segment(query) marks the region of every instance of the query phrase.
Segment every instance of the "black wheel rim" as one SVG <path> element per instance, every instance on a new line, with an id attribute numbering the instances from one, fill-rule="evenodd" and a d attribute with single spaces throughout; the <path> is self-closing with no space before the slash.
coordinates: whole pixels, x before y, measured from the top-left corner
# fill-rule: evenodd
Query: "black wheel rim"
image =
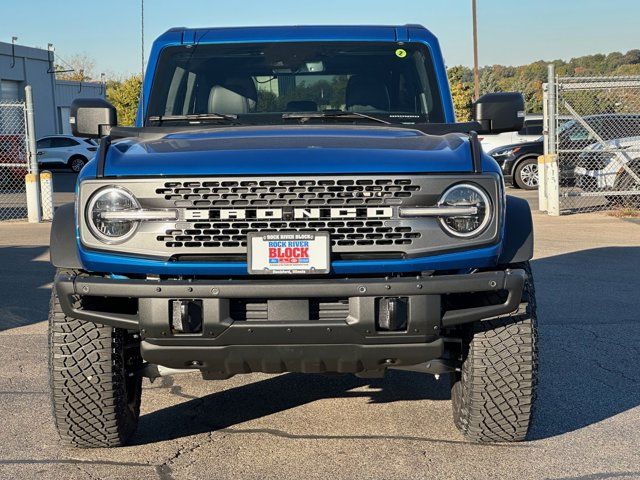
<path id="1" fill-rule="evenodd" d="M 74 172 L 79 172 L 82 168 L 84 165 L 84 161 L 81 159 L 75 158 L 77 159 L 72 160 L 72 162 L 71 167 Z"/>

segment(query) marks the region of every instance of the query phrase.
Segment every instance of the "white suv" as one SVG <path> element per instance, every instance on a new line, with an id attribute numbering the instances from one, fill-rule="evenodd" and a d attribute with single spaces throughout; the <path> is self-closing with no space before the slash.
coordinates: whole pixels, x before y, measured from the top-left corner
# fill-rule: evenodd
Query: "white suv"
<path id="1" fill-rule="evenodd" d="M 640 136 L 609 140 L 604 144 L 597 142 L 587 147 L 584 152 L 579 155 L 577 165 L 574 170 L 578 187 L 588 191 L 612 190 L 626 192 L 633 190 L 640 190 L 640 183 L 637 182 L 637 178 L 640 173 Z"/>
<path id="2" fill-rule="evenodd" d="M 506 132 L 498 134 L 482 135 L 479 138 L 484 151 L 488 153 L 500 147 L 513 144 L 534 141 L 541 137 L 543 132 L 543 121 L 542 116 L 527 116 L 524 121 L 524 126 L 519 132 Z"/>
<path id="3" fill-rule="evenodd" d="M 97 143 L 91 139 L 87 139 L 68 135 L 53 135 L 41 138 L 37 142 L 37 152 L 38 164 L 48 164 L 65 165 L 75 172 L 79 172 L 86 163 L 94 156 L 97 149 Z"/>

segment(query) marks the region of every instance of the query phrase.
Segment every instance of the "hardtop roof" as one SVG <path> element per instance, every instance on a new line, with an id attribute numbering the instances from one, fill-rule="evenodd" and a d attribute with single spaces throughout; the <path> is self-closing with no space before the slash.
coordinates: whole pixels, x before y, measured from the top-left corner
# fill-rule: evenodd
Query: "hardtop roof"
<path id="1" fill-rule="evenodd" d="M 261 26 L 205 27 L 192 28 L 186 27 L 174 27 L 169 29 L 156 40 L 162 43 L 169 41 L 175 41 L 177 33 L 181 37 L 182 43 L 197 43 L 210 41 L 214 38 L 227 37 L 232 41 L 245 40 L 265 41 L 277 39 L 282 40 L 299 41 L 319 39 L 350 40 L 407 41 L 418 40 L 411 37 L 411 33 L 421 33 L 420 38 L 424 39 L 435 38 L 431 32 L 423 26 L 418 24 L 407 24 L 405 25 L 305 25 Z"/>

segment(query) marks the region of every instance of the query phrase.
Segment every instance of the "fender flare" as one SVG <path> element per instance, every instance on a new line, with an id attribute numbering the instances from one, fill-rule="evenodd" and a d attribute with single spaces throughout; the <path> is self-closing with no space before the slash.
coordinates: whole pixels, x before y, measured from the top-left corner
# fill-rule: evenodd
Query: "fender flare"
<path id="1" fill-rule="evenodd" d="M 75 234 L 75 205 L 72 203 L 63 205 L 56 209 L 50 233 L 50 256 L 51 262 L 56 268 L 82 269 L 83 267 L 78 254 L 77 245 Z"/>
<path id="2" fill-rule="evenodd" d="M 499 259 L 499 263 L 503 265 L 528 261 L 533 257 L 534 236 L 532 216 L 530 206 L 526 200 L 516 197 L 507 195 L 506 200 L 506 213 L 503 246 Z"/>

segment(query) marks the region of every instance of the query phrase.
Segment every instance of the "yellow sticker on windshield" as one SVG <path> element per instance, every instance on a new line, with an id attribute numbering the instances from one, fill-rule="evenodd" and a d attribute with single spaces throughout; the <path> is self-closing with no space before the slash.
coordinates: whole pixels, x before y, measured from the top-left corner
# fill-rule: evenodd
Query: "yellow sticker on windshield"
<path id="1" fill-rule="evenodd" d="M 404 58 L 408 55 L 407 54 L 406 50 L 400 48 L 395 51 L 396 56 L 400 58 Z"/>

